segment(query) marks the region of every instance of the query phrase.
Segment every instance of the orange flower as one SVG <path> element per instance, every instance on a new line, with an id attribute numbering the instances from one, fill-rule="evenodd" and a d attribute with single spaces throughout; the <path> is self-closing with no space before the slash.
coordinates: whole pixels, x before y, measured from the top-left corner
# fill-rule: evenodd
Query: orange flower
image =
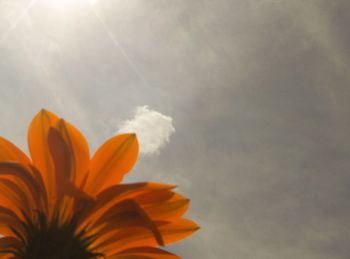
<path id="1" fill-rule="evenodd" d="M 103 144 L 90 160 L 87 142 L 81 133 L 72 125 L 50 112 L 43 110 L 34 117 L 29 128 L 28 139 L 31 160 L 13 144 L 0 137 L 0 233 L 5 236 L 0 239 L 0 258 L 51 259 L 69 259 L 106 258 L 125 259 L 140 258 L 149 259 L 153 258 L 172 259 L 180 257 L 162 250 L 158 247 L 183 239 L 199 228 L 195 223 L 182 217 L 189 205 L 189 199 L 173 191 L 175 186 L 166 184 L 148 182 L 128 184 L 120 184 L 125 174 L 130 171 L 137 159 L 138 151 L 138 142 L 135 134 L 124 134 L 113 137 Z"/>

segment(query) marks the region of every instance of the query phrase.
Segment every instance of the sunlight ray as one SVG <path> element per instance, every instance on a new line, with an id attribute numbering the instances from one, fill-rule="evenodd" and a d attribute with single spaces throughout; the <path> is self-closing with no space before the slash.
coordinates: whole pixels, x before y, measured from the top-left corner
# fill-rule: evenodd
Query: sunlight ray
<path id="1" fill-rule="evenodd" d="M 107 35 L 112 42 L 113 44 L 120 52 L 125 59 L 128 64 L 133 71 L 145 85 L 149 85 L 148 82 L 144 76 L 129 56 L 116 37 L 110 29 L 104 20 L 96 10 L 92 10 L 95 17 L 101 25 L 105 31 Z"/>
<path id="2" fill-rule="evenodd" d="M 31 8 L 36 4 L 38 0 L 31 0 L 27 6 L 24 9 L 10 26 L 5 33 L 2 34 L 0 40 L 1 42 L 5 40 L 8 34 L 16 28 L 26 16 Z"/>

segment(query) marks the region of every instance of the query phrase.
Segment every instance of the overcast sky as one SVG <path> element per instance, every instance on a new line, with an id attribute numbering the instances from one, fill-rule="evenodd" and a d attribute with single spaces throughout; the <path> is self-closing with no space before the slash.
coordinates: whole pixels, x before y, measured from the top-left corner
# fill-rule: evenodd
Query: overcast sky
<path id="1" fill-rule="evenodd" d="M 1 0 L 0 5 L 0 133 L 26 150 L 26 133 L 28 124 L 35 113 L 43 107 L 57 113 L 73 123 L 85 133 L 93 151 L 109 137 L 121 131 L 137 130 L 140 136 L 142 153 L 134 170 L 127 177 L 126 181 L 159 181 L 177 184 L 179 191 L 190 197 L 192 202 L 188 216 L 197 221 L 203 228 L 192 237 L 168 248 L 186 259 L 220 258 L 249 259 L 350 259 L 350 101 L 350 31 L 350 0 L 97 0 L 61 0 L 61 4 L 54 0 Z"/>

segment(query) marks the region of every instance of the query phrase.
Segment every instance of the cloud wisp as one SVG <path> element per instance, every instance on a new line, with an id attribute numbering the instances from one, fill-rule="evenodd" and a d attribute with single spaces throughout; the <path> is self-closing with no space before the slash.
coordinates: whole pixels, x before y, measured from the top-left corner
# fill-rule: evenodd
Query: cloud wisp
<path id="1" fill-rule="evenodd" d="M 172 118 L 161 113 L 157 111 L 149 109 L 149 106 L 137 106 L 136 109 L 135 115 L 133 119 L 124 121 L 119 128 L 118 133 L 134 132 L 137 134 L 140 145 L 140 153 L 145 155 L 154 154 L 158 154 L 160 149 L 166 145 L 169 141 L 170 137 L 175 131 Z"/>

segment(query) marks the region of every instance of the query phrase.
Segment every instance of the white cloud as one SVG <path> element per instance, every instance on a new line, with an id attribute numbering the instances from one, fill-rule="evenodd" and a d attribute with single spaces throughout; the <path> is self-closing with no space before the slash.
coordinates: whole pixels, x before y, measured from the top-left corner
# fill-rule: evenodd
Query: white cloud
<path id="1" fill-rule="evenodd" d="M 165 144 L 169 142 L 170 135 L 172 135 L 175 131 L 172 121 L 173 121 L 171 117 L 162 114 L 154 110 L 149 109 L 148 106 L 140 106 L 136 108 L 135 116 L 133 119 L 124 121 L 118 131 L 119 133 L 134 132 L 136 133 L 140 144 L 140 154 L 150 154 L 159 153 L 160 148 L 166 145 Z"/>

